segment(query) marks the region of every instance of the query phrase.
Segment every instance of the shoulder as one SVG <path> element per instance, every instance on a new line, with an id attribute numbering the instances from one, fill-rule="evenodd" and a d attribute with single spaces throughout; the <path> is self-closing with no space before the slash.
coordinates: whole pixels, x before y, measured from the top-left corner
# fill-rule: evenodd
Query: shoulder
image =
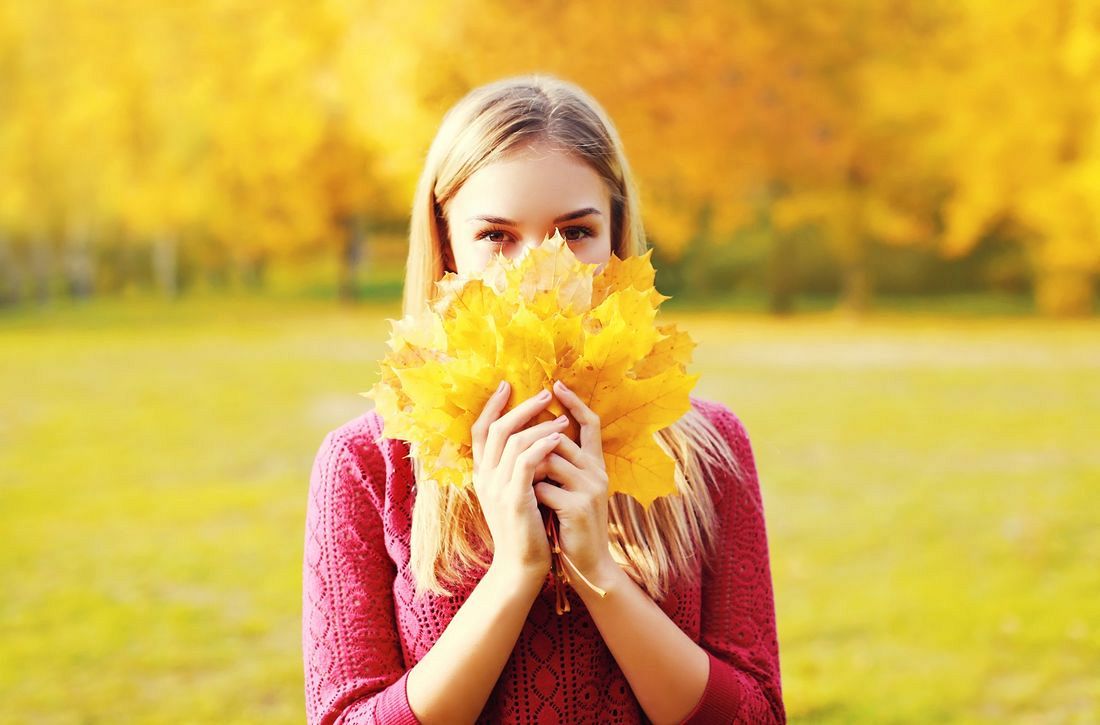
<path id="1" fill-rule="evenodd" d="M 721 500 L 729 486 L 734 487 L 756 500 L 760 499 L 759 482 L 752 445 L 748 431 L 741 418 L 727 405 L 721 402 L 689 395 L 692 407 L 710 423 L 714 432 L 729 449 L 724 452 L 719 452 L 720 458 L 725 453 L 733 457 L 728 466 L 722 466 L 722 474 L 716 476 L 714 495 Z"/>
<path id="2" fill-rule="evenodd" d="M 749 448 L 749 453 L 751 453 L 750 441 L 746 427 L 739 416 L 731 410 L 729 406 L 721 402 L 693 396 L 689 396 L 692 407 L 706 418 L 727 441 L 737 454 L 741 454 L 740 448 Z"/>
<path id="3" fill-rule="evenodd" d="M 383 437 L 383 422 L 379 413 L 373 409 L 348 420 L 324 434 L 316 456 L 315 468 L 326 462 L 339 473 L 338 478 L 349 477 L 365 488 L 380 510 L 384 509 L 384 501 L 398 482 L 407 486 L 406 477 L 411 480 L 411 463 L 407 460 L 409 451 L 407 442 Z"/>

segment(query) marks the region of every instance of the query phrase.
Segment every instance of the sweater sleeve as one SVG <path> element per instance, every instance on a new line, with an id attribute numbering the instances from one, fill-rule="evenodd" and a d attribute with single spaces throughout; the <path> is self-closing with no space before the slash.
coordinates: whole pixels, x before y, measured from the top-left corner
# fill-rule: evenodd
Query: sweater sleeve
<path id="1" fill-rule="evenodd" d="M 360 461 L 345 435 L 332 431 L 323 440 L 312 467 L 308 498 L 304 549 L 302 631 L 307 722 L 311 725 L 345 724 L 378 722 L 419 725 L 407 699 L 407 676 L 396 628 L 392 586 L 397 571 L 385 548 L 383 521 Z"/>
<path id="2" fill-rule="evenodd" d="M 774 600 L 764 514 L 759 482 L 749 438 L 741 420 L 724 405 L 718 404 L 718 410 L 713 421 L 729 442 L 741 469 L 740 481 L 734 472 L 722 475 L 722 489 L 716 501 L 718 548 L 712 567 L 703 573 L 700 645 L 708 652 L 710 665 L 708 680 L 702 698 L 683 723 L 693 725 L 716 723 L 786 723 L 786 714 L 782 696 Z"/>

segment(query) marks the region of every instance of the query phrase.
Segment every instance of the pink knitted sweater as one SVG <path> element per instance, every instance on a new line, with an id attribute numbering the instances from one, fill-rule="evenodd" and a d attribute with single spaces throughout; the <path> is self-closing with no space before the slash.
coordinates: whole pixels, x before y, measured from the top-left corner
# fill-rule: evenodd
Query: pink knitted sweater
<path id="1" fill-rule="evenodd" d="M 407 442 L 381 438 L 382 420 L 373 410 L 332 429 L 324 438 L 312 468 L 305 530 L 302 634 L 308 723 L 418 723 L 406 696 L 407 673 L 433 646 L 477 582 L 473 581 L 451 598 L 427 593 L 416 599 L 409 566 L 410 525 L 415 486 Z M 713 421 L 730 441 L 745 474 L 742 482 L 726 471 L 712 482 L 721 540 L 719 556 L 703 572 L 701 584 L 677 579 L 659 607 L 709 654 L 710 669 L 705 691 L 685 723 L 785 722 L 771 576 L 762 499 L 749 438 L 740 419 L 723 404 L 692 397 L 692 403 Z M 478 723 L 650 723 L 577 593 L 567 587 L 571 611 L 557 616 L 550 577 L 532 607 L 515 646 L 479 718 Z"/>

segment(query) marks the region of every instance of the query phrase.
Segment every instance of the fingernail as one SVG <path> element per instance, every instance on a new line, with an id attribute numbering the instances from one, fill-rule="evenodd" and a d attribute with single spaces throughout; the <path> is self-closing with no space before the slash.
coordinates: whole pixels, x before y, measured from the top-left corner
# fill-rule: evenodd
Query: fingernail
<path id="1" fill-rule="evenodd" d="M 503 392 L 507 384 L 506 380 L 502 380 L 498 386 L 496 392 L 499 393 Z"/>
<path id="2" fill-rule="evenodd" d="M 555 419 L 556 424 L 557 423 L 562 423 L 567 421 L 567 416 L 564 414 Z"/>
<path id="3" fill-rule="evenodd" d="M 555 442 L 559 441 L 561 437 L 561 433 L 554 433 L 548 437 L 551 442 Z"/>
<path id="4" fill-rule="evenodd" d="M 559 380 L 555 384 L 561 391 L 566 392 L 570 392 L 569 390 L 563 382 Z"/>
<path id="5" fill-rule="evenodd" d="M 544 400 L 549 398 L 551 394 L 549 391 L 544 389 L 540 392 L 538 397 L 540 400 Z"/>

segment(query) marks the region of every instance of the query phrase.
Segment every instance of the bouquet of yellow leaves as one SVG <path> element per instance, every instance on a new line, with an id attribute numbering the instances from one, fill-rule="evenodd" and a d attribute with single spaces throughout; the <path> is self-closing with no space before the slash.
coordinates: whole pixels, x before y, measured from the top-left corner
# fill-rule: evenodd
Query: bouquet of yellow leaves
<path id="1" fill-rule="evenodd" d="M 690 409 L 689 393 L 699 377 L 685 371 L 696 343 L 673 324 L 655 324 L 657 308 L 668 297 L 655 291 L 651 252 L 622 260 L 613 254 L 598 274 L 597 265 L 579 262 L 558 231 L 514 261 L 497 252 L 479 275 L 466 278 L 450 272 L 436 283 L 441 295 L 426 309 L 391 322 L 390 351 L 381 362 L 381 379 L 363 395 L 374 400 L 384 425 L 383 436 L 409 441 L 411 454 L 421 462 L 428 476 L 441 485 L 471 486 L 473 481 L 472 427 L 502 377 L 511 385 L 510 408 L 560 380 L 599 416 L 609 491 L 628 494 L 647 507 L 658 497 L 675 493 L 675 463 L 656 442 L 654 432 L 675 422 Z M 533 425 L 568 412 L 556 399 L 529 424 Z M 579 428 L 572 418 L 565 434 L 576 440 Z"/>

